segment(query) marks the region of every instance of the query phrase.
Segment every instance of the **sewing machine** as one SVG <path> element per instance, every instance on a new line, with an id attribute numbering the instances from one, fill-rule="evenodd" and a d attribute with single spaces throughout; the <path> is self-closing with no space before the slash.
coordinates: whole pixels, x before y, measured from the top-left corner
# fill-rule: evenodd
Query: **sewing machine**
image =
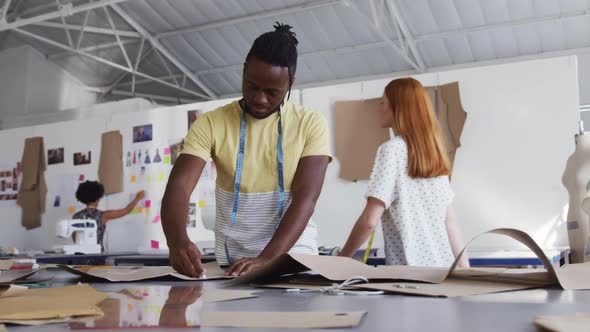
<path id="1" fill-rule="evenodd" d="M 63 251 L 67 254 L 83 253 L 88 254 L 101 253 L 101 245 L 97 243 L 97 224 L 95 220 L 89 219 L 75 219 L 73 220 L 62 220 L 57 222 L 56 229 L 56 233 L 58 237 L 67 238 L 71 238 L 72 234 L 76 233 L 75 239 L 75 243 L 70 245 L 70 244 L 63 245 Z"/>

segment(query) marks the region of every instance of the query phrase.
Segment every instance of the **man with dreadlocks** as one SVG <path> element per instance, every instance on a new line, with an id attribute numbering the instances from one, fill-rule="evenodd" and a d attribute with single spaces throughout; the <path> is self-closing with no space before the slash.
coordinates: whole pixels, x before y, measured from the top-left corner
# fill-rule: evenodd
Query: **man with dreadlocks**
<path id="1" fill-rule="evenodd" d="M 175 163 L 168 182 L 162 205 L 162 223 L 170 251 L 170 263 L 176 270 L 186 275 L 198 277 L 205 273 L 197 247 L 188 237 L 185 224 L 189 198 L 196 185 L 207 160 L 211 157 L 217 166 L 216 195 L 215 251 L 219 265 L 228 267 L 225 274 L 235 276 L 245 274 L 284 252 L 317 254 L 317 228 L 310 219 L 321 191 L 326 170 L 331 158 L 327 125 L 323 117 L 315 112 L 309 111 L 288 100 L 295 77 L 298 39 L 290 26 L 277 23 L 274 31 L 262 34 L 254 42 L 248 54 L 243 68 L 242 99 L 206 113 L 193 124 L 187 135 L 182 153 Z"/>

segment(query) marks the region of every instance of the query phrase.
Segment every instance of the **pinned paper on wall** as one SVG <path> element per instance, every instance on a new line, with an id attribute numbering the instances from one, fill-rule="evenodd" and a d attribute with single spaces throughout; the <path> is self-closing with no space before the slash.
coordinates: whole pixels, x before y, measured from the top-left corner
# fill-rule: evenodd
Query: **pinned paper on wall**
<path id="1" fill-rule="evenodd" d="M 132 183 L 136 183 L 137 181 L 137 177 L 134 175 L 133 174 L 130 178 L 130 182 Z"/>
<path id="2" fill-rule="evenodd" d="M 70 214 L 74 214 L 75 212 L 75 208 L 74 206 L 70 206 L 68 209 L 68 213 Z"/>
<path id="3" fill-rule="evenodd" d="M 150 208 L 151 206 L 151 200 L 145 200 L 144 206 L 146 207 L 144 208 Z"/>
<path id="4" fill-rule="evenodd" d="M 75 194 L 79 185 L 79 175 L 73 174 L 63 174 L 58 176 L 58 193 L 60 197 L 60 205 L 62 202 L 65 206 L 69 206 L 70 204 L 75 203 L 76 199 Z"/>
<path id="5" fill-rule="evenodd" d="M 142 212 L 143 214 L 143 207 L 140 206 L 136 208 L 137 213 L 141 214 Z"/>
<path id="6" fill-rule="evenodd" d="M 151 248 L 154 249 L 159 249 L 159 241 L 153 240 L 151 240 Z"/>
<path id="7" fill-rule="evenodd" d="M 170 155 L 171 153 L 171 151 L 169 147 L 165 147 L 167 148 L 164 148 L 164 155 Z"/>
<path id="8" fill-rule="evenodd" d="M 150 214 L 150 208 L 146 208 L 144 209 L 145 211 L 146 216 L 149 216 Z"/>
<path id="9" fill-rule="evenodd" d="M 85 176 L 82 174 L 80 175 L 79 176 L 79 181 L 82 182 L 85 180 Z"/>
<path id="10" fill-rule="evenodd" d="M 155 216 L 153 220 L 152 219 L 152 223 L 159 223 L 161 221 L 161 217 L 159 216 Z"/>
<path id="11" fill-rule="evenodd" d="M 170 164 L 170 156 L 165 156 L 164 159 L 164 163 L 166 164 Z"/>

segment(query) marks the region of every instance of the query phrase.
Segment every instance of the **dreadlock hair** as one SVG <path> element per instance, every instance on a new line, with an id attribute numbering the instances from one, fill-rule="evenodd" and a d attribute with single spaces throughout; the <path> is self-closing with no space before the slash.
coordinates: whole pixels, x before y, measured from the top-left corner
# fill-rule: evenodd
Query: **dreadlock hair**
<path id="1" fill-rule="evenodd" d="M 97 201 L 104 196 L 104 186 L 100 183 L 96 181 L 86 181 L 81 183 L 78 188 L 76 192 L 76 196 L 77 200 L 84 204 L 89 204 Z"/>
<path id="2" fill-rule="evenodd" d="M 274 66 L 287 67 L 289 76 L 289 90 L 287 99 L 289 99 L 297 65 L 297 49 L 298 41 L 295 33 L 290 30 L 294 27 L 277 22 L 274 26 L 275 31 L 267 32 L 259 36 L 254 42 L 246 58 L 246 62 L 252 55 L 260 60 Z"/>

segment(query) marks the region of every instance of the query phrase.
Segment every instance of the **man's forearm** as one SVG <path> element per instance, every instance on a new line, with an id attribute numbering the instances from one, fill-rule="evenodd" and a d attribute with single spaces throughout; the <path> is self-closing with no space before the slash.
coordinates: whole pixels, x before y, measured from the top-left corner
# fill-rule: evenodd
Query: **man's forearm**
<path id="1" fill-rule="evenodd" d="M 186 224 L 188 209 L 188 204 L 190 195 L 183 192 L 180 186 L 177 186 L 173 183 L 169 183 L 163 198 L 161 211 L 162 221 L 162 226 L 169 246 L 173 244 L 183 243 L 189 241 L 188 235 L 186 229 Z"/>
<path id="2" fill-rule="evenodd" d="M 302 199 L 300 200 L 293 200 L 289 207 L 287 209 L 274 235 L 259 256 L 266 258 L 272 258 L 289 251 L 297 241 L 305 229 L 314 211 L 315 205 L 316 203 L 310 199 Z"/>

